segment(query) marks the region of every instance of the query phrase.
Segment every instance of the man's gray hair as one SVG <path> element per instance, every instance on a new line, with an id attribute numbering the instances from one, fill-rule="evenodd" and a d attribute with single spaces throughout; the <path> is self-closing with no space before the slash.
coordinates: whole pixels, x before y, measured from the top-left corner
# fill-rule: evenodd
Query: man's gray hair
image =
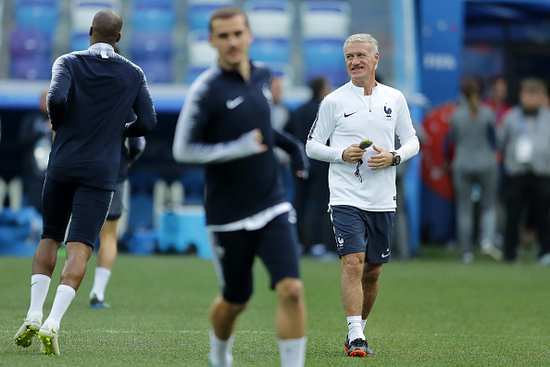
<path id="1" fill-rule="evenodd" d="M 377 52 L 378 54 L 378 42 L 372 35 L 364 33 L 357 33 L 359 34 L 354 34 L 349 36 L 346 40 L 343 46 L 344 54 L 346 49 L 346 48 L 350 43 L 357 42 L 368 43 L 371 45 L 372 53 L 373 57 Z"/>

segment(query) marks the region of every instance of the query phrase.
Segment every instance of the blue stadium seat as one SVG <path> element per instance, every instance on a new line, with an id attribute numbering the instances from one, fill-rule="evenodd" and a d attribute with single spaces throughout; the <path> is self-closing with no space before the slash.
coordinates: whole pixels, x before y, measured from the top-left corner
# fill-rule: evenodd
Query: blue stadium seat
<path id="1" fill-rule="evenodd" d="M 347 1 L 320 1 L 302 1 L 300 5 L 301 36 L 305 38 L 332 38 L 341 39 L 349 36 L 349 27 L 351 16 L 351 7 Z"/>
<path id="2" fill-rule="evenodd" d="M 71 35 L 70 46 L 70 50 L 73 51 L 80 51 L 88 49 L 90 45 L 90 38 L 89 33 L 74 33 Z"/>
<path id="3" fill-rule="evenodd" d="M 27 29 L 15 29 L 10 35 L 10 42 L 9 47 L 11 58 L 31 58 L 35 59 L 40 58 L 49 58 L 51 54 L 52 42 L 50 38 L 40 31 Z"/>
<path id="4" fill-rule="evenodd" d="M 70 9 L 71 21 L 71 31 L 77 33 L 87 33 L 91 26 L 94 15 L 100 10 L 105 9 L 112 9 L 115 11 L 120 12 L 120 0 L 72 0 L 71 11 Z"/>
<path id="5" fill-rule="evenodd" d="M 158 5 L 163 6 L 174 6 L 174 4 L 175 0 L 133 0 L 133 5 L 134 7 L 139 6 L 153 6 L 153 7 Z"/>
<path id="6" fill-rule="evenodd" d="M 174 27 L 176 14 L 173 1 L 161 1 L 157 2 L 147 1 L 141 1 L 139 2 L 135 2 L 132 9 L 132 24 L 134 30 L 142 32 L 146 31 L 159 32 L 172 32 Z"/>
<path id="7" fill-rule="evenodd" d="M 322 38 L 318 39 L 303 39 L 302 42 L 303 57 L 304 63 L 307 67 L 318 68 L 325 67 L 329 69 L 336 68 L 345 68 L 345 62 L 343 54 L 343 41 L 340 39 L 325 39 Z"/>
<path id="8" fill-rule="evenodd" d="M 293 13 L 293 5 L 291 1 L 247 1 L 244 5 L 244 9 L 248 17 L 251 29 L 255 37 L 290 38 L 292 33 Z"/>
<path id="9" fill-rule="evenodd" d="M 211 65 L 213 61 L 217 59 L 217 52 L 211 45 L 208 38 L 209 36 L 208 31 L 200 30 L 189 31 L 187 37 L 188 59 L 188 64 L 194 67 L 205 67 Z"/>
<path id="10" fill-rule="evenodd" d="M 250 59 L 256 61 L 283 63 L 289 63 L 291 54 L 291 41 L 287 38 L 275 38 L 255 37 L 253 42 L 250 47 Z"/>
<path id="11" fill-rule="evenodd" d="M 171 60 L 173 50 L 172 33 L 170 32 L 158 32 L 140 31 L 142 30 L 133 32 L 130 39 L 129 50 L 131 58 L 134 62 L 140 61 L 157 60 Z"/>
<path id="12" fill-rule="evenodd" d="M 14 12 L 16 23 L 18 28 L 35 30 L 43 33 L 51 37 L 55 33 L 60 12 L 58 2 L 55 0 L 17 0 L 14 5 Z"/>
<path id="13" fill-rule="evenodd" d="M 51 75 L 52 63 L 49 58 L 17 58 L 11 60 L 10 71 L 10 76 L 15 79 L 36 80 L 47 80 L 51 79 Z"/>
<path id="14" fill-rule="evenodd" d="M 303 82 L 308 82 L 312 77 L 326 74 L 330 78 L 334 85 L 340 85 L 347 80 L 347 75 L 343 53 L 343 41 L 340 39 L 302 39 L 303 63 L 307 66 L 304 73 L 306 78 Z"/>
<path id="15" fill-rule="evenodd" d="M 190 30 L 208 30 L 209 17 L 214 10 L 220 7 L 230 5 L 234 5 L 233 1 L 229 0 L 204 0 L 200 1 L 188 1 L 186 13 L 187 13 L 187 23 Z"/>
<path id="16" fill-rule="evenodd" d="M 155 60 L 131 60 L 135 63 L 142 69 L 145 74 L 147 78 L 148 83 L 152 84 L 157 83 L 173 83 L 173 70 L 171 61 L 168 59 L 157 59 Z"/>

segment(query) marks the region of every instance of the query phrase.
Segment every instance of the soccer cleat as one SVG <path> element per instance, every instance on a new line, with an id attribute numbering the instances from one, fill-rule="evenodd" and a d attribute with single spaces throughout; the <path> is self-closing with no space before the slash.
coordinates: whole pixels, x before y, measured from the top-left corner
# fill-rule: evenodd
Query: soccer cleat
<path id="1" fill-rule="evenodd" d="M 359 357 L 372 356 L 375 354 L 368 346 L 367 341 L 360 338 L 356 339 L 350 343 L 348 335 L 346 336 L 345 347 L 348 356 L 354 356 Z"/>
<path id="2" fill-rule="evenodd" d="M 26 348 L 30 346 L 34 337 L 38 332 L 41 326 L 41 319 L 25 319 L 23 324 L 15 335 L 15 344 Z"/>
<path id="3" fill-rule="evenodd" d="M 47 355 L 58 355 L 60 354 L 58 342 L 58 337 L 57 332 L 54 331 L 53 327 L 47 325 L 43 325 L 39 330 L 38 335 L 42 343 L 42 354 Z"/>
<path id="4" fill-rule="evenodd" d="M 97 296 L 94 294 L 93 298 L 90 301 L 90 308 L 95 309 L 109 309 L 110 307 L 111 306 L 104 301 L 105 300 L 102 301 L 98 300 Z"/>

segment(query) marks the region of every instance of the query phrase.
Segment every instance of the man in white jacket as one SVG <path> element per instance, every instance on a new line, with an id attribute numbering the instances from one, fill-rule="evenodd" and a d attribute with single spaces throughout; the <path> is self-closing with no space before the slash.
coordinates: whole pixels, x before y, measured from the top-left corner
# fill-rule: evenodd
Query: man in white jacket
<path id="1" fill-rule="evenodd" d="M 419 153 L 419 141 L 412 123 L 406 100 L 400 91 L 379 83 L 375 79 L 375 70 L 379 62 L 378 43 L 370 34 L 354 34 L 347 38 L 343 47 L 347 70 L 352 80 L 331 93 L 321 102 L 317 118 L 312 127 L 306 143 L 306 151 L 309 158 L 330 162 L 329 177 L 330 196 L 329 207 L 335 234 L 337 249 L 342 262 L 341 291 L 349 329 L 345 344 L 348 355 L 362 357 L 375 354 L 369 347 L 364 334 L 364 329 L 378 291 L 378 282 L 383 264 L 389 261 L 391 251 L 390 247 L 396 206 L 396 165 Z M 369 139 L 370 147 L 361 148 L 359 142 Z M 394 150 L 395 135 L 401 144 L 400 149 Z"/>

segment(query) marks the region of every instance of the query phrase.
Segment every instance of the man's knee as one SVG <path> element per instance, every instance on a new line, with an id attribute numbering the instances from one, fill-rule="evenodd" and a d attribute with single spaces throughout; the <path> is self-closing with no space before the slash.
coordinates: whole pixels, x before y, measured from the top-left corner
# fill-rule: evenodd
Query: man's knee
<path id="1" fill-rule="evenodd" d="M 345 255 L 342 259 L 342 272 L 348 276 L 359 279 L 364 272 L 364 261 L 363 257 L 359 254 L 351 254 Z"/>
<path id="2" fill-rule="evenodd" d="M 285 302 L 289 302 L 294 304 L 300 302 L 303 297 L 303 284 L 301 280 L 296 278 L 285 278 L 277 283 L 275 288 L 281 301 Z"/>
<path id="3" fill-rule="evenodd" d="M 363 282 L 374 283 L 376 283 L 379 279 L 381 274 L 382 268 L 382 264 L 367 264 L 365 267 L 362 278 Z"/>

